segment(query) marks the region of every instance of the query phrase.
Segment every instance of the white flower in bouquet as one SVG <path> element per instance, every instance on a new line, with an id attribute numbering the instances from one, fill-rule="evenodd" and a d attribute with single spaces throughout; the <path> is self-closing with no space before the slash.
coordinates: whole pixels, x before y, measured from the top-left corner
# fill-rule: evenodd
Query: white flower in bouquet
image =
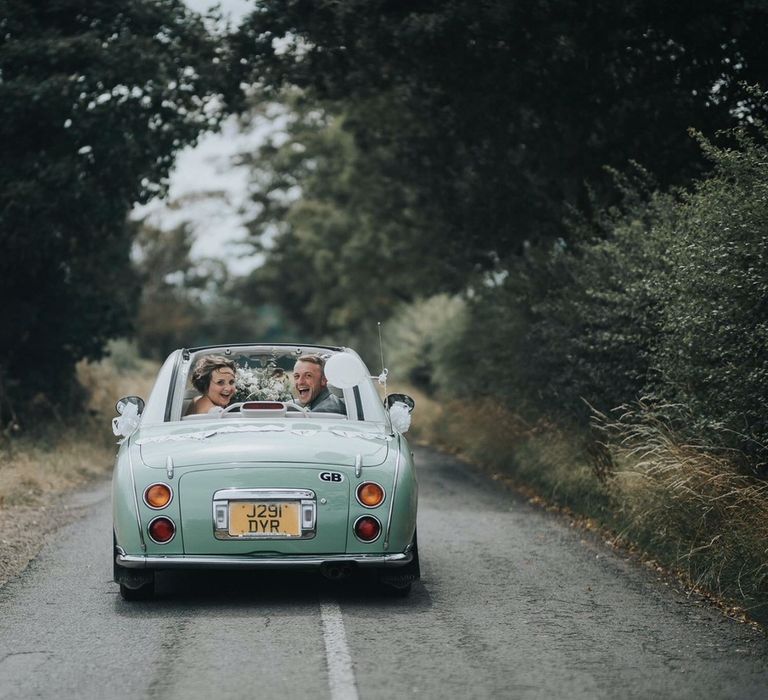
<path id="1" fill-rule="evenodd" d="M 245 367 L 237 367 L 236 374 L 236 392 L 233 402 L 254 401 L 292 401 L 293 397 L 290 391 L 288 375 L 281 368 L 266 368 L 262 369 Z"/>

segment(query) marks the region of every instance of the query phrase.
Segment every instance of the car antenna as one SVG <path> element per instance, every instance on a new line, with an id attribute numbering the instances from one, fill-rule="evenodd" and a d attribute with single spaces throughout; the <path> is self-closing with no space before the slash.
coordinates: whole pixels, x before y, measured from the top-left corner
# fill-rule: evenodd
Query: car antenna
<path id="1" fill-rule="evenodd" d="M 384 391 L 385 397 L 387 394 L 387 381 L 388 371 L 384 364 L 384 358 L 383 345 L 381 331 L 381 322 L 379 321 L 377 322 L 378 330 L 378 335 L 380 350 L 380 354 L 381 364 L 382 370 L 378 378 L 379 383 L 384 386 Z"/>

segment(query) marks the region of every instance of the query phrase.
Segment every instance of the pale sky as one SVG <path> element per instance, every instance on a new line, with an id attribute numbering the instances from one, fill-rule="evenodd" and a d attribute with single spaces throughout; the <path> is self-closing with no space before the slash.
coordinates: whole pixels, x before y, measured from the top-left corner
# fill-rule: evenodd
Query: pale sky
<path id="1" fill-rule="evenodd" d="M 222 9 L 222 13 L 230 18 L 233 23 L 237 24 L 242 17 L 253 9 L 255 5 L 255 0 L 219 0 L 217 3 L 216 0 L 186 0 L 186 5 L 196 12 L 205 13 L 209 8 L 218 6 Z"/>
<path id="2" fill-rule="evenodd" d="M 248 207 L 247 186 L 247 170 L 233 166 L 232 159 L 237 153 L 254 148 L 266 137 L 262 126 L 245 133 L 239 131 L 235 119 L 226 122 L 220 133 L 204 135 L 196 147 L 186 149 L 179 154 L 171 174 L 169 195 L 166 200 L 154 200 L 133 210 L 132 218 L 148 217 L 150 223 L 163 229 L 170 229 L 184 221 L 192 223 L 196 234 L 193 256 L 224 258 L 233 272 L 244 273 L 259 263 L 259 259 L 254 257 L 242 259 L 238 256 L 247 250 L 236 243 L 247 234 L 243 224 L 244 215 L 241 210 Z M 218 3 L 226 17 L 235 25 L 253 6 L 253 0 L 223 0 L 217 3 L 206 0 L 186 0 L 188 6 L 201 14 Z M 203 194 L 214 192 L 213 196 Z"/>

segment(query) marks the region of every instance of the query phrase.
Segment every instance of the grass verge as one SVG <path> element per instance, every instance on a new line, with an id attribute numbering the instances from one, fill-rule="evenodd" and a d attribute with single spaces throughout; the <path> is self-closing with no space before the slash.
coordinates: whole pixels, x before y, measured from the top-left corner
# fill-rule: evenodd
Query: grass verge
<path id="1" fill-rule="evenodd" d="M 127 394 L 148 395 L 156 370 L 155 364 L 141 362 L 129 369 L 117 368 L 111 359 L 98 363 L 81 363 L 78 367 L 78 378 L 88 395 L 87 410 L 82 414 L 71 418 L 61 417 L 30 428 L 29 433 L 0 442 L 0 508 L 38 505 L 46 502 L 50 495 L 65 492 L 110 471 L 114 460 L 116 439 L 112 433 L 110 421 L 115 414 L 114 405 L 116 399 Z"/>
<path id="2" fill-rule="evenodd" d="M 765 624 L 768 608 L 768 483 L 740 472 L 732 463 L 700 445 L 682 444 L 666 426 L 633 417 L 631 422 L 607 421 L 601 429 L 601 449 L 595 450 L 595 437 L 542 421 L 534 425 L 527 423 L 496 402 L 488 400 L 438 402 L 411 390 L 418 403 L 411 434 L 414 439 L 452 452 L 537 501 L 562 509 L 592 528 L 600 528 L 611 542 L 635 553 L 648 564 L 662 567 L 689 589 L 713 598 L 731 615 L 739 618 L 744 610 Z"/>
<path id="3" fill-rule="evenodd" d="M 123 348 L 121 352 L 98 364 L 80 363 L 78 377 L 89 398 L 86 412 L 74 417 L 51 418 L 29 429 L 27 433 L 0 442 L 0 586 L 23 570 L 40 549 L 47 534 L 77 517 L 79 511 L 68 506 L 61 496 L 110 473 L 116 451 L 115 438 L 111 430 L 115 399 L 125 395 L 137 394 L 147 397 L 156 371 L 155 364 L 135 360 L 128 361 Z"/>

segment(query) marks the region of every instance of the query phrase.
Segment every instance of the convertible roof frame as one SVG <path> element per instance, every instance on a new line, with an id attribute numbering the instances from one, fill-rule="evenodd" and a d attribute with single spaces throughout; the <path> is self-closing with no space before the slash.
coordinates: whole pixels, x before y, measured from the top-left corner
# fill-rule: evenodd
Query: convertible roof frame
<path id="1" fill-rule="evenodd" d="M 277 348 L 290 349 L 313 348 L 338 352 L 345 351 L 347 348 L 340 346 L 329 346 L 320 344 L 312 343 L 299 344 L 295 343 L 260 343 L 234 343 L 223 345 L 216 345 L 202 346 L 191 348 L 183 348 L 182 351 L 189 353 L 197 353 L 202 351 L 223 350 L 228 349 L 231 351 L 242 348 Z"/>

